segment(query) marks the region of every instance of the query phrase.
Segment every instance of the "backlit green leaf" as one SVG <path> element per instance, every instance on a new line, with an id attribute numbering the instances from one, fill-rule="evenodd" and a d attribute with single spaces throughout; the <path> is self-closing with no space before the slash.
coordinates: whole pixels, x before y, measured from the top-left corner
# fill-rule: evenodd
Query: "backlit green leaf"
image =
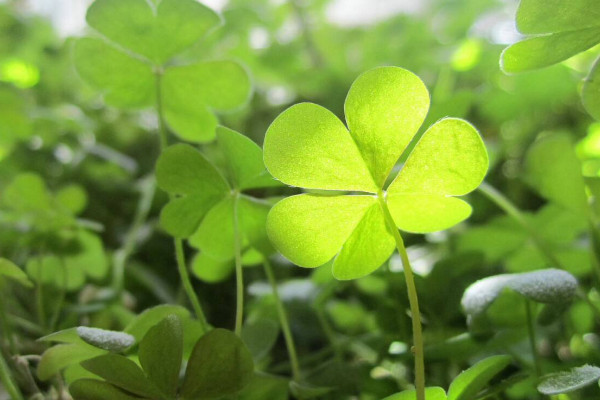
<path id="1" fill-rule="evenodd" d="M 150 380 L 166 395 L 171 398 L 175 396 L 177 389 L 183 354 L 183 333 L 180 319 L 175 315 L 169 315 L 164 319 L 148 331 L 140 343 L 139 348 L 139 354 L 140 364 Z"/>
<path id="2" fill-rule="evenodd" d="M 488 384 L 490 380 L 508 366 L 512 361 L 512 357 L 503 355 L 489 357 L 480 361 L 456 377 L 452 382 L 448 391 L 448 400 L 468 400 L 472 399 Z"/>
<path id="3" fill-rule="evenodd" d="M 369 70 L 358 77 L 351 86 L 347 96 L 344 108 L 348 127 L 352 136 L 378 187 L 382 186 L 391 170 L 423 122 L 429 108 L 430 101 L 427 89 L 421 80 L 414 74 L 404 69 L 395 67 L 382 67 Z M 347 158 L 354 157 L 350 154 L 345 154 Z M 340 149 L 340 154 L 345 153 Z"/>
<path id="4" fill-rule="evenodd" d="M 366 275 L 372 272 L 384 263 L 393 252 L 395 245 L 393 237 L 387 229 L 382 211 L 379 204 L 373 204 L 367 209 L 362 218 L 344 244 L 340 252 L 335 259 L 333 264 L 332 271 L 335 278 L 339 280 L 344 280 L 355 279 Z"/>
<path id="5" fill-rule="evenodd" d="M 215 329 L 202 337 L 197 343 L 190 357 L 180 394 L 183 399 L 189 400 L 203 398 L 214 398 L 233 394 L 244 388 L 253 379 L 254 367 L 251 354 L 240 339 L 232 332 L 222 329 Z"/>
<path id="6" fill-rule="evenodd" d="M 505 49 L 502 54 L 501 65 L 503 70 L 508 73 L 516 73 L 546 67 L 567 59 L 600 43 L 600 27 L 593 27 L 586 29 L 556 33 L 548 35 L 532 37 L 512 45 Z"/>
<path id="7" fill-rule="evenodd" d="M 470 215 L 470 206 L 461 200 L 450 197 L 463 195 L 472 191 L 481 183 L 487 171 L 488 159 L 485 147 L 478 133 L 473 126 L 464 120 L 447 118 L 440 121 L 427 130 L 410 155 L 399 174 L 389 187 L 387 194 L 389 208 L 399 229 L 415 232 L 428 232 L 445 229 L 461 221 Z"/>
<path id="8" fill-rule="evenodd" d="M 362 219 L 369 207 L 376 204 L 377 200 L 371 196 L 321 196 L 305 194 L 286 198 L 274 206 L 268 216 L 267 223 L 267 231 L 272 242 L 279 251 L 297 265 L 312 268 L 324 264 L 336 255 Z"/>
<path id="9" fill-rule="evenodd" d="M 571 392 L 592 384 L 598 382 L 600 379 L 600 368 L 589 365 L 586 365 L 574 368 L 567 372 L 560 372 L 544 376 L 537 388 L 539 392 L 548 396 Z"/>
<path id="10" fill-rule="evenodd" d="M 520 32 L 526 34 L 538 34 L 576 30 L 600 25 L 600 4 L 594 0 L 571 0 L 567 2 L 560 0 L 521 0 L 516 17 L 517 26 Z"/>
<path id="11" fill-rule="evenodd" d="M 220 17 L 209 8 L 194 0 L 162 0 L 157 2 L 155 11 L 150 2 L 143 0 L 96 0 L 88 10 L 86 17 L 88 24 L 109 39 L 120 45 L 157 63 L 163 63 L 176 54 L 189 47 L 199 40 L 207 31 L 220 23 Z"/>
<path id="12" fill-rule="evenodd" d="M 288 108 L 276 118 L 267 130 L 264 143 L 264 161 L 267 168 L 272 175 L 286 184 L 313 189 L 350 190 L 376 192 L 377 188 L 356 144 L 342 122 L 332 113 L 323 107 L 310 103 L 301 103 Z"/>

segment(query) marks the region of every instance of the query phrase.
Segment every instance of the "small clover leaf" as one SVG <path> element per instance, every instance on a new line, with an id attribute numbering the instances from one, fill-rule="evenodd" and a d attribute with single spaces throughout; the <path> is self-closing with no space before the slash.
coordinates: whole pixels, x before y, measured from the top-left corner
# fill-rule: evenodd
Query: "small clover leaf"
<path id="1" fill-rule="evenodd" d="M 208 255 L 221 260 L 231 259 L 234 254 L 234 215 L 238 216 L 244 246 L 251 246 L 263 253 L 269 253 L 271 249 L 265 229 L 267 215 L 271 206 L 269 202 L 257 199 L 239 192 L 250 189 L 272 186 L 277 183 L 266 172 L 262 159 L 262 152 L 259 146 L 243 135 L 221 126 L 217 130 L 217 144 L 224 158 L 224 175 L 203 154 L 189 145 L 179 144 L 167 148 L 159 158 L 156 168 L 156 176 L 159 187 L 168 192 L 178 196 L 165 206 L 161 214 L 161 224 L 172 236 L 189 239 L 191 245 L 197 247 Z"/>
<path id="2" fill-rule="evenodd" d="M 217 61 L 199 62 L 188 65 L 174 65 L 171 59 L 195 44 L 211 30 L 221 24 L 221 18 L 209 8 L 194 0 L 162 0 L 154 3 L 144 0 L 97 0 L 89 7 L 86 19 L 102 38 L 89 37 L 80 39 L 75 43 L 74 52 L 75 65 L 82 78 L 95 88 L 103 92 L 107 103 L 118 107 L 141 108 L 152 105 L 159 94 L 166 121 L 175 133 L 184 139 L 196 142 L 206 142 L 214 138 L 217 121 L 213 111 L 228 111 L 243 105 L 248 99 L 251 92 L 251 85 L 246 70 L 234 61 Z"/>
<path id="3" fill-rule="evenodd" d="M 446 229 L 468 217 L 472 209 L 467 203 L 454 197 L 464 195 L 476 188 L 483 179 L 488 167 L 487 151 L 477 131 L 466 121 L 448 118 L 440 121 L 428 129 L 410 154 L 400 173 L 384 192 L 385 183 L 398 159 L 405 151 L 425 118 L 429 105 L 429 95 L 422 81 L 409 71 L 395 67 L 383 67 L 367 71 L 354 82 L 346 98 L 345 111 L 349 131 L 340 120 L 326 109 L 311 103 L 296 104 L 285 111 L 270 125 L 265 138 L 264 149 L 265 164 L 272 175 L 284 183 L 307 189 L 338 190 L 364 193 L 344 195 L 333 193 L 329 195 L 302 194 L 285 199 L 274 206 L 267 219 L 267 232 L 276 248 L 293 262 L 304 267 L 318 267 L 336 256 L 333 266 L 333 275 L 339 279 L 353 279 L 369 274 L 384 262 L 394 250 L 394 240 L 386 226 L 380 202 L 385 201 L 398 228 L 411 232 L 423 233 Z"/>

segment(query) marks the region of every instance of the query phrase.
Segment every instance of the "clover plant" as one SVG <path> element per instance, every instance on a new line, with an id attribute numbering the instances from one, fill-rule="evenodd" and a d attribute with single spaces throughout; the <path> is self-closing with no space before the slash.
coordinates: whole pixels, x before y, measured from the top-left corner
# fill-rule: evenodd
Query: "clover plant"
<path id="1" fill-rule="evenodd" d="M 521 0 L 516 17 L 518 31 L 528 37 L 505 49 L 501 58 L 501 68 L 508 73 L 519 73 L 549 66 L 570 58 L 577 54 L 589 49 L 600 43 L 600 24 L 597 17 L 600 13 L 600 5 L 595 0 L 578 0 L 574 2 L 566 2 L 559 0 L 546 1 L 538 0 Z M 584 83 L 581 95 L 586 111 L 596 119 L 600 118 L 600 89 L 598 82 L 600 75 L 600 61 L 596 61 Z"/>
<path id="2" fill-rule="evenodd" d="M 486 149 L 476 129 L 464 120 L 450 118 L 442 119 L 427 130 L 413 147 L 409 146 L 426 115 L 429 105 L 429 94 L 423 82 L 413 73 L 399 67 L 382 67 L 365 72 L 352 84 L 344 105 L 347 127 L 330 111 L 312 103 L 303 103 L 292 106 L 279 115 L 267 130 L 264 146 L 265 165 L 273 176 L 286 184 L 303 188 L 331 191 L 331 195 L 303 194 L 283 199 L 272 208 L 267 220 L 267 231 L 275 247 L 290 260 L 303 267 L 318 267 L 335 257 L 332 268 L 335 278 L 343 280 L 359 278 L 372 272 L 388 259 L 396 246 L 401 255 L 407 280 L 413 323 L 418 399 L 424 399 L 424 370 L 422 340 L 416 289 L 409 260 L 398 228 L 410 232 L 424 233 L 446 229 L 466 219 L 471 214 L 471 206 L 455 196 L 465 195 L 477 187 L 487 172 L 488 160 Z M 390 176 L 395 165 L 404 151 L 409 155 L 396 178 Z"/>
<path id="3" fill-rule="evenodd" d="M 206 142 L 213 139 L 218 122 L 213 110 L 225 111 L 234 109 L 244 104 L 248 99 L 251 87 L 247 73 L 241 65 L 233 61 L 203 61 L 189 60 L 182 53 L 193 46 L 212 30 L 222 25 L 221 17 L 209 8 L 194 0 L 164 0 L 156 1 L 134 0 L 96 0 L 87 11 L 86 20 L 97 35 L 79 39 L 74 46 L 74 61 L 78 72 L 88 83 L 102 92 L 107 103 L 124 108 L 144 108 L 160 102 L 164 117 L 172 131 L 185 140 L 197 142 Z"/>
<path id="4" fill-rule="evenodd" d="M 184 349 L 182 321 L 175 315 L 171 314 L 149 329 L 139 344 L 138 350 L 139 364 L 124 355 L 109 353 L 90 358 L 80 363 L 84 368 L 103 380 L 87 378 L 74 381 L 70 386 L 70 391 L 75 400 L 80 399 L 183 399 L 216 398 L 236 393 L 247 385 L 253 373 L 253 362 L 250 354 L 240 339 L 232 332 L 222 329 L 215 329 L 203 335 L 195 344 L 187 362 L 183 383 L 179 385 L 179 379 Z M 99 331 L 94 333 L 97 338 L 112 336 L 111 343 L 117 335 L 122 336 L 127 334 L 119 333 L 108 334 Z"/>

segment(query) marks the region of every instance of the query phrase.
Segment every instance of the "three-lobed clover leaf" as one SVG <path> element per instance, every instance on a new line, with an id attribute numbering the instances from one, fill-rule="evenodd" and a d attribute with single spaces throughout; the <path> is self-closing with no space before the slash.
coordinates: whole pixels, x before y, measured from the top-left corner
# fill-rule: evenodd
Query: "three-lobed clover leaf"
<path id="1" fill-rule="evenodd" d="M 600 3 L 595 0 L 575 0 L 571 1 L 553 0 L 521 0 L 517 13 L 516 20 L 518 30 L 529 37 L 506 48 L 502 55 L 501 64 L 504 71 L 508 73 L 517 73 L 545 67 L 561 62 L 600 43 Z M 586 79 L 582 93 L 583 102 L 586 109 L 593 117 L 600 119 L 600 89 L 599 85 L 600 77 L 600 57 Z"/>
<path id="2" fill-rule="evenodd" d="M 96 0 L 89 8 L 86 17 L 88 23 L 101 37 L 85 37 L 76 42 L 74 52 L 75 65 L 79 73 L 90 85 L 103 92 L 106 102 L 119 107 L 140 108 L 152 105 L 159 94 L 165 118 L 171 129 L 183 139 L 196 142 L 206 142 L 212 140 L 218 123 L 213 111 L 229 111 L 242 105 L 248 100 L 251 90 L 251 84 L 247 73 L 243 67 L 236 62 L 223 60 L 199 62 L 188 65 L 174 65 L 173 58 L 196 43 L 209 32 L 222 23 L 220 16 L 209 8 L 194 0 Z"/>
<path id="3" fill-rule="evenodd" d="M 265 166 L 273 176 L 286 184 L 303 188 L 359 193 L 343 194 L 334 191 L 329 195 L 303 194 L 286 198 L 274 206 L 267 219 L 267 231 L 272 242 L 281 253 L 295 263 L 304 267 L 318 267 L 335 257 L 332 274 L 339 279 L 353 279 L 369 274 L 386 261 L 394 250 L 394 240 L 386 225 L 380 201 L 386 203 L 398 228 L 407 232 L 424 233 L 446 229 L 466 219 L 472 211 L 466 202 L 455 197 L 467 194 L 479 185 L 487 171 L 488 159 L 485 147 L 476 129 L 464 120 L 449 118 L 442 119 L 428 129 L 411 152 L 399 174 L 386 189 L 385 184 L 400 156 L 410 148 L 409 144 L 426 117 L 429 105 L 429 94 L 423 82 L 413 73 L 399 67 L 382 67 L 365 72 L 353 84 L 344 103 L 348 128 L 331 112 L 315 104 L 303 103 L 292 106 L 279 115 L 268 129 L 264 145 Z"/>
<path id="4" fill-rule="evenodd" d="M 219 260 L 233 259 L 235 246 L 234 218 L 237 217 L 242 238 L 242 245 L 253 247 L 263 253 L 271 252 L 265 229 L 265 223 L 271 203 L 241 193 L 246 190 L 276 185 L 278 183 L 266 173 L 262 158 L 262 151 L 259 146 L 246 137 L 229 129 L 220 126 L 217 130 L 217 144 L 224 158 L 224 173 L 220 172 L 204 155 L 190 145 L 178 144 L 166 149 L 159 158 L 156 168 L 157 183 L 163 190 L 177 196 L 165 206 L 161 214 L 161 224 L 171 235 L 181 238 L 189 238 L 190 244 L 198 248 L 208 255 Z"/>

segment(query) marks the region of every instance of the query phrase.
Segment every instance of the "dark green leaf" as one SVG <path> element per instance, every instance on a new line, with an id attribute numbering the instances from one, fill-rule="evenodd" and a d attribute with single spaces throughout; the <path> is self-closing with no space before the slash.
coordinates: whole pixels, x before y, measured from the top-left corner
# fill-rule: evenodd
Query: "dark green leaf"
<path id="1" fill-rule="evenodd" d="M 180 394 L 186 400 L 216 398 L 222 396 L 234 394 L 244 388 L 252 379 L 254 368 L 252 356 L 241 340 L 232 332 L 222 329 L 215 329 L 202 337 L 196 345 L 189 360 L 182 388 Z"/>
<path id="2" fill-rule="evenodd" d="M 180 319 L 175 315 L 169 315 L 164 319 L 148 331 L 140 343 L 139 348 L 139 356 L 140 362 L 149 379 L 166 395 L 170 397 L 174 397 L 177 391 L 178 384 L 183 354 L 183 332 Z"/>

